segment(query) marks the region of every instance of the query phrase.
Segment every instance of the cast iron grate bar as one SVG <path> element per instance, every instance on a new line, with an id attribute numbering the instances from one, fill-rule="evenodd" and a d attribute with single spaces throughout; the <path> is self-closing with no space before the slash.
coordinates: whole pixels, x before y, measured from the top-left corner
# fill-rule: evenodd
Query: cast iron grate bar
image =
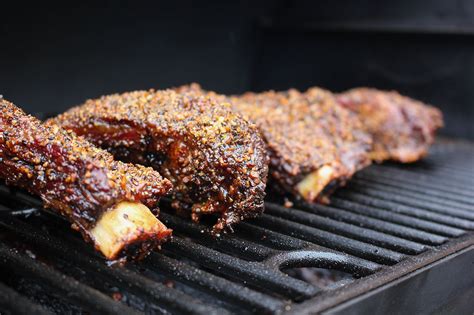
<path id="1" fill-rule="evenodd" d="M 436 182 L 442 177 L 445 181 L 452 182 L 456 186 L 466 188 L 464 185 L 472 185 L 474 182 L 474 180 L 467 175 L 465 168 L 463 172 L 450 169 L 444 170 L 438 167 L 434 170 L 432 165 L 429 167 L 424 167 L 421 165 L 416 169 L 406 168 L 400 168 L 404 166 L 387 166 L 387 169 L 392 172 L 401 173 L 405 175 L 407 174 L 402 172 L 409 172 L 408 177 L 414 177 L 412 176 L 420 177 L 424 179 L 431 179 L 436 178 Z"/>
<path id="2" fill-rule="evenodd" d="M 208 247 L 215 248 L 223 248 L 227 253 L 239 255 L 248 260 L 262 260 L 274 253 L 275 252 L 271 249 L 262 245 L 256 244 L 250 241 L 242 239 L 235 235 L 224 234 L 217 239 L 213 237 L 208 233 L 208 227 L 204 225 L 194 223 L 189 220 L 172 215 L 163 211 L 160 216 L 160 218 L 165 224 L 173 227 L 175 234 L 178 233 L 191 237 L 195 240 Z"/>
<path id="3" fill-rule="evenodd" d="M 467 220 L 454 217 L 449 215 L 445 215 L 436 213 L 422 209 L 407 206 L 393 202 L 380 199 L 375 199 L 362 194 L 346 190 L 340 190 L 335 195 L 355 202 L 363 205 L 375 207 L 381 210 L 385 210 L 410 216 L 417 218 L 439 223 L 450 226 L 462 229 L 474 229 L 474 222 Z"/>
<path id="4" fill-rule="evenodd" d="M 473 192 L 465 187 L 453 187 L 453 182 L 451 181 L 447 184 L 445 179 L 442 181 L 432 181 L 432 178 L 421 178 L 418 176 L 413 176 L 410 178 L 402 174 L 398 174 L 397 172 L 391 172 L 390 174 L 379 172 L 372 167 L 362 170 L 360 175 L 355 176 L 364 176 L 367 174 L 371 178 L 380 178 L 387 179 L 391 181 L 401 187 L 405 185 L 423 187 L 443 192 L 443 193 L 448 194 L 470 198 L 474 197 L 474 192 Z"/>
<path id="5" fill-rule="evenodd" d="M 299 249 L 310 246 L 310 243 L 287 235 L 277 232 L 268 230 L 258 226 L 249 221 L 250 222 L 244 222 L 235 227 L 236 232 L 250 240 L 257 241 L 267 246 L 280 250 L 294 250 Z"/>
<path id="6" fill-rule="evenodd" d="M 262 289 L 269 288 L 273 291 L 285 297 L 298 300 L 308 298 L 316 294 L 319 290 L 319 288 L 302 281 L 287 276 L 276 270 L 270 270 L 264 265 L 260 263 L 247 261 L 225 254 L 217 252 L 214 250 L 198 244 L 196 244 L 179 237 L 174 237 L 171 241 L 164 245 L 164 249 L 171 251 L 179 257 L 187 257 L 200 265 L 226 275 L 240 281 L 253 285 Z"/>
<path id="7" fill-rule="evenodd" d="M 386 220 L 375 218 L 361 214 L 352 212 L 337 208 L 313 204 L 303 203 L 304 202 L 298 204 L 300 208 L 304 209 L 309 212 L 319 214 L 336 219 L 336 220 L 346 222 L 365 227 L 391 235 L 399 236 L 399 237 L 417 242 L 421 244 L 434 245 L 440 245 L 448 240 L 446 237 L 424 231 L 414 228 L 390 222 Z M 350 204 L 345 205 L 353 210 L 357 207 L 352 207 Z"/>
<path id="8" fill-rule="evenodd" d="M 457 193 L 465 193 L 472 196 L 473 190 L 469 187 L 464 186 L 459 182 L 467 179 L 463 178 L 464 179 L 452 178 L 451 176 L 442 174 L 433 174 L 433 172 L 429 170 L 422 170 L 418 169 L 414 170 L 410 170 L 410 166 L 388 167 L 380 165 L 373 165 L 373 166 L 362 171 L 365 173 L 376 174 L 381 177 L 390 177 L 397 181 L 406 182 L 417 182 L 424 183 L 425 186 L 430 187 L 436 187 L 440 189 L 447 189 L 451 187 L 461 190 Z M 467 175 L 470 169 L 466 168 Z M 449 185 L 445 185 L 448 181 Z M 453 190 L 446 190 L 450 192 Z"/>
<path id="9" fill-rule="evenodd" d="M 434 222 L 425 220 L 402 214 L 382 210 L 378 208 L 361 204 L 333 196 L 331 200 L 331 205 L 340 208 L 379 219 L 414 228 L 431 233 L 441 235 L 441 236 L 456 237 L 463 235 L 465 230 L 460 229 Z"/>
<path id="10" fill-rule="evenodd" d="M 474 181 L 471 177 L 468 176 L 467 170 L 474 165 L 474 160 L 472 157 L 469 163 L 464 163 L 465 165 L 458 164 L 457 166 L 453 165 L 446 165 L 446 163 L 456 163 L 456 161 L 443 161 L 431 162 L 433 164 L 429 170 L 434 174 L 438 175 L 449 176 L 451 175 L 455 179 L 461 178 L 466 180 L 472 182 Z"/>
<path id="11" fill-rule="evenodd" d="M 426 205 L 436 205 L 437 207 L 442 206 L 446 209 L 450 209 L 446 213 L 457 213 L 459 209 L 459 216 L 466 219 L 474 218 L 472 211 L 472 205 L 467 205 L 464 203 L 434 196 L 420 194 L 407 190 L 384 185 L 385 186 L 378 185 L 362 179 L 353 178 L 347 187 L 354 190 L 361 189 L 364 191 L 372 190 L 378 192 L 390 193 L 391 196 L 402 197 L 409 202 L 413 201 L 422 202 Z"/>
<path id="12" fill-rule="evenodd" d="M 395 163 L 389 163 L 382 166 L 386 168 L 387 172 L 397 172 L 401 175 L 429 177 L 432 178 L 436 181 L 441 182 L 445 179 L 451 182 L 455 185 L 461 182 L 473 182 L 473 178 L 469 174 L 474 164 L 474 150 L 463 152 L 458 151 L 446 153 L 434 154 L 423 160 L 416 163 L 406 165 Z"/>
<path id="13" fill-rule="evenodd" d="M 4 244 L 0 244 L 0 264 L 3 268 L 18 271 L 20 275 L 30 276 L 41 280 L 57 290 L 63 293 L 63 297 L 74 303 L 79 303 L 91 311 L 103 314 L 138 314 L 136 311 L 117 302 L 111 304 L 111 298 L 102 293 L 58 272 L 46 265 L 37 261 L 25 254 L 21 254 L 14 248 L 9 248 Z"/>
<path id="14" fill-rule="evenodd" d="M 455 204 L 453 205 L 440 205 L 435 202 L 431 202 L 427 203 L 426 200 L 421 200 L 417 198 L 412 197 L 403 195 L 395 194 L 392 192 L 387 192 L 382 189 L 374 189 L 368 188 L 363 185 L 357 185 L 352 184 L 346 189 L 352 191 L 379 199 L 395 202 L 401 204 L 418 208 L 428 210 L 442 214 L 459 217 L 460 219 L 474 220 L 474 215 L 469 207 L 462 205 L 459 206 Z"/>
<path id="15" fill-rule="evenodd" d="M 264 214 L 255 220 L 261 226 L 277 231 L 284 229 L 288 229 L 290 235 L 313 243 L 319 245 L 327 247 L 331 249 L 343 251 L 352 255 L 373 261 L 377 263 L 390 265 L 401 261 L 406 255 L 373 245 L 365 243 L 342 236 L 334 234 L 298 223 L 293 222 Z"/>
<path id="16" fill-rule="evenodd" d="M 226 310 L 217 309 L 204 305 L 200 302 L 176 290 L 170 288 L 158 282 L 151 281 L 145 277 L 124 268 L 111 268 L 104 264 L 102 259 L 98 258 L 95 253 L 87 254 L 90 252 L 84 243 L 80 239 L 73 238 L 66 234 L 60 234 L 61 237 L 46 236 L 35 228 L 24 223 L 19 220 L 12 219 L 8 222 L 0 221 L 0 226 L 5 229 L 9 229 L 32 244 L 49 252 L 56 257 L 74 257 L 74 261 L 75 265 L 80 267 L 91 275 L 94 275 L 93 280 L 101 283 L 106 282 L 113 283 L 113 285 L 118 286 L 125 284 L 128 290 L 142 296 L 147 296 L 147 300 L 156 302 L 172 311 L 190 314 L 221 314 Z M 68 269 L 68 272 L 72 272 L 76 278 L 81 275 L 76 273 L 74 268 Z"/>
<path id="17" fill-rule="evenodd" d="M 197 288 L 201 288 L 214 295 L 217 295 L 238 306 L 253 312 L 277 312 L 284 307 L 286 303 L 281 300 L 248 288 L 243 285 L 235 283 L 223 278 L 219 277 L 195 267 L 193 267 L 159 253 L 154 253 L 144 263 L 149 270 L 157 270 L 165 273 L 169 276 L 184 282 L 189 285 Z"/>
<path id="18" fill-rule="evenodd" d="M 48 311 L 39 305 L 32 302 L 27 298 L 9 287 L 5 285 L 0 282 L 0 310 L 15 310 L 15 313 L 22 314 L 29 314 L 44 315 L 53 314 Z M 14 314 L 13 312 L 9 314 Z"/>
<path id="19" fill-rule="evenodd" d="M 462 203 L 463 204 L 473 206 L 474 202 L 473 197 L 463 196 L 453 193 L 427 187 L 424 185 L 405 183 L 401 184 L 394 181 L 389 178 L 378 177 L 367 175 L 361 172 L 354 176 L 355 179 L 361 179 L 379 186 L 388 186 L 403 191 L 409 191 L 418 194 L 428 196 L 432 196 Z"/>
<path id="20" fill-rule="evenodd" d="M 312 214 L 296 209 L 288 209 L 282 206 L 270 203 L 266 203 L 266 213 L 272 215 L 293 221 L 299 223 L 317 228 L 330 232 L 348 237 L 396 251 L 407 254 L 419 254 L 427 249 L 425 246 L 406 240 L 369 229 L 334 220 L 317 215 Z"/>
<path id="21" fill-rule="evenodd" d="M 443 162 L 426 161 L 417 163 L 417 164 L 411 166 L 394 164 L 389 164 L 382 166 L 386 169 L 397 172 L 400 171 L 405 172 L 409 172 L 413 174 L 422 174 L 422 176 L 434 176 L 457 182 L 473 183 L 474 181 L 465 171 L 474 164 L 474 160 L 472 160 L 470 164 L 461 165 L 458 161 L 457 168 L 450 167 L 446 167 L 447 161 Z M 456 163 L 456 161 L 449 161 L 449 163 Z"/>
<path id="22" fill-rule="evenodd" d="M 456 158 L 451 154 L 435 154 L 415 163 L 411 164 L 385 163 L 383 166 L 388 168 L 409 170 L 415 172 L 428 172 L 432 174 L 445 174 L 448 176 L 453 173 L 453 178 L 462 177 L 467 179 L 469 178 L 464 171 L 474 163 L 473 154 L 472 152 L 468 153 L 464 154 L 460 154 L 460 156 Z"/>

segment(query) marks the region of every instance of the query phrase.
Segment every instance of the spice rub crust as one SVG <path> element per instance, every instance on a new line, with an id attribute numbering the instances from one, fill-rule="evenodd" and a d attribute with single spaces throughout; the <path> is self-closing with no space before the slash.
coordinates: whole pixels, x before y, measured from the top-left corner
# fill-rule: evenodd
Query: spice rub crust
<path id="1" fill-rule="evenodd" d="M 91 100 L 58 116 L 54 121 L 64 127 L 84 136 L 92 142 L 108 150 L 118 158 L 127 161 L 152 166 L 173 183 L 174 188 L 172 195 L 174 207 L 182 211 L 187 210 L 191 212 L 193 220 L 198 221 L 202 215 L 215 213 L 220 216 L 213 229 L 216 233 L 246 218 L 258 216 L 263 210 L 263 203 L 268 170 L 268 160 L 266 154 L 266 147 L 255 126 L 231 110 L 230 105 L 210 97 L 191 94 L 180 94 L 170 90 L 157 91 L 149 90 L 110 95 Z"/>
<path id="2" fill-rule="evenodd" d="M 137 166 L 115 161 L 111 154 L 94 146 L 83 138 L 61 128 L 52 122 L 42 123 L 37 119 L 27 114 L 10 102 L 0 99 L 0 178 L 4 178 L 7 184 L 27 189 L 32 193 L 40 196 L 46 206 L 56 209 L 73 223 L 73 228 L 79 230 L 87 240 L 94 241 L 91 231 L 106 211 L 123 202 L 139 203 L 153 210 L 157 215 L 159 199 L 171 189 L 171 182 L 149 167 Z M 134 235 L 133 240 L 135 245 L 139 237 L 143 239 L 140 243 L 144 250 L 150 249 L 162 242 L 172 232 L 159 223 L 152 227 L 161 229 L 154 234 Z M 133 237 L 129 236 L 131 242 Z"/>
<path id="3" fill-rule="evenodd" d="M 282 191 L 291 193 L 308 201 L 328 202 L 327 197 L 334 189 L 343 184 L 357 171 L 371 163 L 368 154 L 371 144 L 371 138 L 363 129 L 360 121 L 349 111 L 338 105 L 332 93 L 322 89 L 313 89 L 309 95 L 293 89 L 283 92 L 268 91 L 261 93 L 247 93 L 237 96 L 224 96 L 211 91 L 202 90 L 200 86 L 196 83 L 176 88 L 179 92 L 195 93 L 209 96 L 230 102 L 233 109 L 257 125 L 268 147 L 271 181 Z"/>

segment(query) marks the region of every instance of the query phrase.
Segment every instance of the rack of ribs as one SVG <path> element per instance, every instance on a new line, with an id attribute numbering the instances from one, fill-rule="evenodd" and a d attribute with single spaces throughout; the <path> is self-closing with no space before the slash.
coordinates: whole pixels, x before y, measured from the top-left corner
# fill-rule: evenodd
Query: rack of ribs
<path id="1" fill-rule="evenodd" d="M 280 92 L 247 93 L 240 96 L 226 96 L 203 90 L 197 83 L 177 88 L 178 92 L 200 94 L 229 101 L 232 105 L 233 109 L 257 125 L 268 147 L 268 153 L 270 157 L 270 173 L 272 181 L 278 189 L 304 199 L 310 202 L 327 202 L 329 194 L 337 187 L 344 184 L 354 173 L 370 163 L 368 152 L 371 146 L 371 138 L 362 128 L 361 122 L 349 111 L 338 105 L 331 93 L 322 89 L 314 90 L 314 94 L 310 97 L 295 90 Z"/>
<path id="2" fill-rule="evenodd" d="M 80 231 L 86 240 L 92 242 L 99 251 L 110 260 L 125 260 L 129 258 L 142 258 L 168 238 L 171 233 L 156 217 L 157 205 L 160 197 L 166 194 L 171 188 L 171 183 L 151 168 L 122 163 L 114 160 L 111 154 L 94 146 L 82 138 L 62 129 L 51 122 L 42 123 L 37 119 L 27 114 L 10 102 L 0 99 L 0 176 L 8 185 L 17 186 L 41 197 L 46 207 L 54 208 L 71 222 L 73 228 Z"/>
<path id="3" fill-rule="evenodd" d="M 258 216 L 262 211 L 268 168 L 268 161 L 265 144 L 261 138 L 256 127 L 231 110 L 229 104 L 221 103 L 210 97 L 193 95 L 179 94 L 171 90 L 160 91 L 150 90 L 111 95 L 91 100 L 58 116 L 54 121 L 65 128 L 73 131 L 99 146 L 106 149 L 121 160 L 152 166 L 173 183 L 172 204 L 179 212 L 190 213 L 193 221 L 198 221 L 203 214 L 215 214 L 219 216 L 213 228 L 215 234 L 246 218 Z"/>
<path id="4" fill-rule="evenodd" d="M 382 91 L 370 88 L 356 88 L 337 95 L 338 102 L 358 115 L 367 131 L 373 136 L 373 146 L 371 154 L 371 158 L 376 161 L 392 160 L 407 163 L 416 161 L 423 157 L 427 154 L 429 147 L 434 141 L 436 130 L 444 125 L 441 112 L 436 108 L 402 95 L 394 91 Z"/>

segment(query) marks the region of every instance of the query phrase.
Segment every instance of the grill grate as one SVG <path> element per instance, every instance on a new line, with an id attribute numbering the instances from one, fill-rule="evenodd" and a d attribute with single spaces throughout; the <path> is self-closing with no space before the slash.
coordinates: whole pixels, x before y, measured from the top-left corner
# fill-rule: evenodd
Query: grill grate
<path id="1" fill-rule="evenodd" d="M 36 210 L 42 208 L 39 200 L 23 192 L 0 186 L 0 309 L 7 313 L 74 313 L 89 312 L 105 314 L 134 313 L 162 314 L 175 313 L 198 314 L 309 312 L 326 310 L 392 281 L 431 263 L 474 244 L 474 177 L 474 145 L 458 142 L 446 142 L 435 145 L 430 156 L 424 161 L 409 166 L 392 164 L 374 165 L 356 175 L 347 187 L 338 191 L 329 206 L 317 205 L 295 202 L 294 208 L 285 208 L 278 198 L 267 201 L 264 216 L 238 225 L 235 234 L 227 234 L 216 240 L 209 236 L 204 225 L 196 225 L 170 212 L 167 200 L 163 202 L 161 220 L 176 231 L 173 240 L 141 263 L 128 264 L 125 268 L 109 266 L 71 230 L 66 222 L 51 212 Z M 347 276 L 335 279 L 330 286 L 319 286 L 285 270 L 302 267 L 314 267 L 345 272 Z"/>

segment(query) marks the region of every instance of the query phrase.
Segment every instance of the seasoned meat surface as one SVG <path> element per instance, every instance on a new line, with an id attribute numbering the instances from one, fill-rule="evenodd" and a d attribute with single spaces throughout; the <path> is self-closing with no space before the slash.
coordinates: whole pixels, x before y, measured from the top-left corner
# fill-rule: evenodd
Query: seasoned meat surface
<path id="1" fill-rule="evenodd" d="M 91 232 L 106 212 L 123 202 L 132 205 L 138 204 L 157 210 L 159 198 L 167 193 L 171 188 L 171 183 L 151 168 L 122 163 L 114 160 L 111 154 L 95 147 L 84 139 L 50 122 L 44 124 L 6 100 L 0 99 L 0 176 L 7 184 L 23 188 L 41 197 L 46 206 L 56 209 L 73 223 L 73 227 L 81 232 L 86 239 L 92 241 L 98 246 L 98 241 Z M 125 247 L 133 244 L 138 255 L 143 255 L 143 251 L 153 248 L 166 238 L 171 233 L 153 216 L 146 217 L 151 219 L 150 229 L 140 227 L 134 235 L 126 236 L 134 239 L 120 240 L 121 244 L 114 244 L 114 252 L 107 250 L 111 259 L 116 258 Z M 136 247 L 139 238 L 141 248 Z M 124 238 L 126 234 L 118 236 Z M 130 221 L 124 223 L 130 225 Z"/>
<path id="2" fill-rule="evenodd" d="M 310 97 L 295 90 L 280 92 L 247 93 L 243 95 L 226 97 L 212 92 L 203 91 L 197 84 L 177 88 L 181 92 L 191 92 L 204 94 L 228 100 L 232 104 L 233 109 L 257 125 L 267 145 L 270 158 L 270 170 L 271 178 L 278 188 L 310 201 L 319 201 L 326 202 L 331 191 L 343 184 L 358 170 L 368 165 L 370 161 L 367 154 L 371 144 L 371 139 L 362 129 L 361 123 L 352 113 L 338 105 L 330 92 L 320 89 L 314 90 Z"/>
<path id="3" fill-rule="evenodd" d="M 239 115 L 232 112 L 229 105 L 204 96 L 179 94 L 171 90 L 160 91 L 150 90 L 111 95 L 88 101 L 81 106 L 76 107 L 57 117 L 54 121 L 64 127 L 84 136 L 92 142 L 108 150 L 118 158 L 123 160 L 152 166 L 172 182 L 174 186 L 172 197 L 174 207 L 181 210 L 190 210 L 193 220 L 198 221 L 201 215 L 216 213 L 220 216 L 213 229 L 215 233 L 245 218 L 257 216 L 263 211 L 263 201 L 268 169 L 268 162 L 265 145 L 254 125 L 249 123 Z"/>
<path id="4" fill-rule="evenodd" d="M 338 102 L 358 115 L 367 131 L 373 136 L 373 145 L 371 156 L 375 161 L 393 160 L 406 163 L 416 161 L 423 157 L 427 154 L 429 147 L 434 141 L 436 130 L 444 125 L 441 112 L 436 108 L 402 95 L 394 91 L 382 91 L 370 88 L 357 88 L 337 95 Z"/>

